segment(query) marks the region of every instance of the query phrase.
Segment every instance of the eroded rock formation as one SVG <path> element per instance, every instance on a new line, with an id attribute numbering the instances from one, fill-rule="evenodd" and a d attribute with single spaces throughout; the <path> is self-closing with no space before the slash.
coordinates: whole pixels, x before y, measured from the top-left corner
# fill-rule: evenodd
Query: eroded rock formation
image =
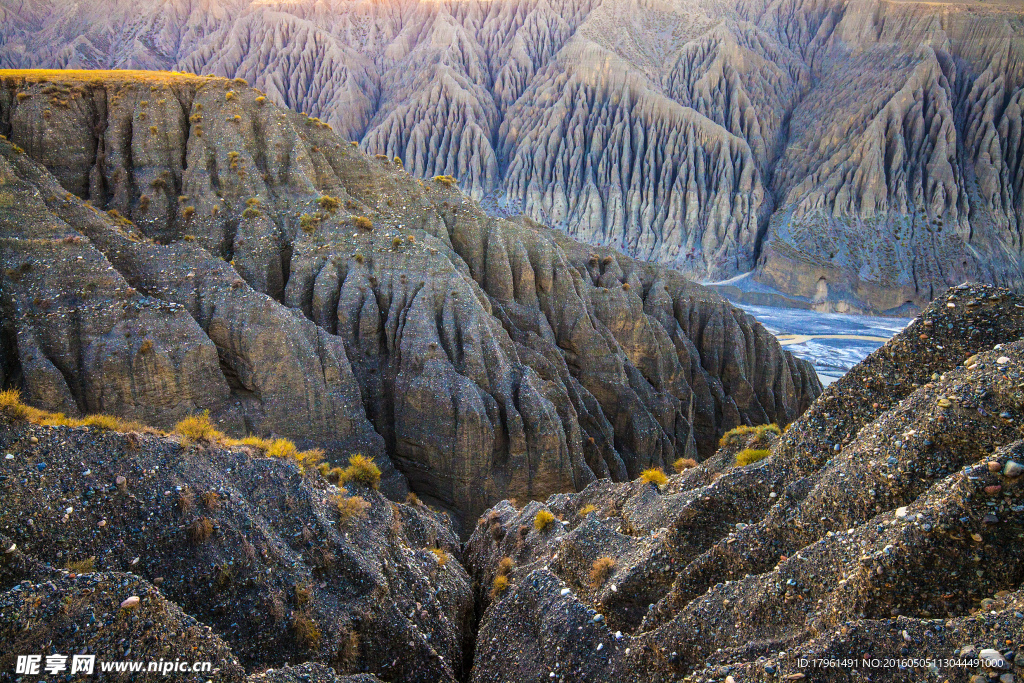
<path id="1" fill-rule="evenodd" d="M 396 497 L 411 489 L 460 516 L 474 516 L 501 498 L 535 499 L 584 487 L 596 478 L 628 479 L 649 466 L 667 466 L 679 457 L 707 457 L 724 431 L 739 424 L 790 423 L 821 391 L 810 364 L 794 359 L 752 318 L 672 270 L 632 260 L 611 249 L 593 249 L 530 221 L 494 219 L 446 182 L 414 180 L 398 162 L 361 153 L 320 121 L 276 107 L 257 91 L 229 79 L 95 72 L 32 76 L 4 73 L 0 95 L 0 155 L 0 302 L 3 306 L 2 383 L 21 387 L 29 403 L 71 414 L 110 412 L 162 427 L 204 409 L 230 434 L 281 435 L 324 449 L 335 463 L 358 451 L 374 457 L 385 471 L 383 490 Z"/>
<path id="2" fill-rule="evenodd" d="M 454 175 L 463 189 L 494 213 L 524 215 L 586 241 L 673 266 L 696 280 L 720 280 L 745 273 L 803 305 L 829 310 L 918 310 L 947 287 L 971 279 L 1011 287 L 1023 286 L 1022 243 L 1021 105 L 1024 82 L 1019 6 L 1008 0 L 923 3 L 882 0 L 729 0 L 515 0 L 430 3 L 411 0 L 335 3 L 230 1 L 214 3 L 109 0 L 86 5 L 31 0 L 0 5 L 0 67 L 168 68 L 250 80 L 274 102 L 322 118 L 369 153 L 400 157 L 414 176 Z"/>
<path id="3" fill-rule="evenodd" d="M 471 680 L 480 682 L 536 679 L 605 681 L 734 680 L 849 680 L 853 666 L 817 667 L 799 661 L 820 658 L 867 660 L 920 656 L 917 663 L 872 668 L 872 680 L 966 679 L 984 671 L 1005 675 L 1023 663 L 1003 654 L 1020 640 L 1023 568 L 1017 548 L 1021 532 L 1024 390 L 1021 299 L 1002 289 L 957 289 L 938 299 L 915 323 L 826 390 L 815 404 L 771 445 L 771 455 L 756 464 L 737 465 L 735 449 L 728 449 L 663 484 L 596 482 L 583 491 L 517 507 L 503 501 L 484 516 L 466 548 L 466 563 L 481 587 L 477 597 L 484 605 Z M 978 665 L 978 654 L 995 643 L 1000 664 Z M 546 528 L 534 523 L 542 510 L 553 514 Z M 935 663 L 946 658 L 969 658 L 964 665 Z"/>

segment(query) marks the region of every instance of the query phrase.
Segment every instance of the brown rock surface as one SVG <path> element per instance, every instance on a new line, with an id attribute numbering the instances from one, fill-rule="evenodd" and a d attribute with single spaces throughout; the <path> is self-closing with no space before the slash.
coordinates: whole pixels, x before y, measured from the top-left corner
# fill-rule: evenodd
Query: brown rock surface
<path id="1" fill-rule="evenodd" d="M 812 368 L 788 354 L 755 320 L 672 271 L 583 245 L 531 222 L 494 219 L 443 182 L 416 182 L 393 161 L 369 157 L 338 138 L 324 123 L 276 107 L 239 82 L 179 75 L 85 72 L 34 74 L 3 72 L 0 93 L 0 158 L 0 304 L 3 308 L 3 383 L 21 386 L 29 403 L 70 413 L 109 412 L 164 427 L 202 408 L 232 435 L 283 435 L 304 446 L 322 446 L 336 463 L 357 450 L 373 457 L 386 472 L 382 491 L 400 497 L 410 488 L 459 516 L 473 516 L 503 497 L 534 499 L 583 487 L 597 477 L 630 478 L 649 465 L 667 466 L 680 456 L 707 457 L 722 432 L 740 423 L 789 423 L 821 392 Z"/>

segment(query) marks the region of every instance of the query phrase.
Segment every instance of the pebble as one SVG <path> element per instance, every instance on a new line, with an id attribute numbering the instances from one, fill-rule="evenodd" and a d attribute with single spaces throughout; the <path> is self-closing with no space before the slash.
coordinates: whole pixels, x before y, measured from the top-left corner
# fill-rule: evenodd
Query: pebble
<path id="1" fill-rule="evenodd" d="M 1010 358 L 1005 356 L 1002 356 L 997 359 L 997 364 L 1005 364 L 1010 362 Z"/>
<path id="2" fill-rule="evenodd" d="M 37 444 L 39 443 L 39 439 L 37 437 L 33 436 L 28 440 L 33 444 Z"/>
<path id="3" fill-rule="evenodd" d="M 5 456 L 5 460 L 12 460 L 14 459 L 14 455 L 10 453 L 7 453 Z"/>
<path id="4" fill-rule="evenodd" d="M 993 473 L 998 472 L 1002 469 L 1002 465 L 997 461 L 991 461 L 987 463 L 989 471 Z"/>
<path id="5" fill-rule="evenodd" d="M 138 606 L 140 602 L 140 598 L 137 596 L 131 596 L 123 601 L 120 605 L 120 608 L 125 609 L 133 609 Z"/>
<path id="6" fill-rule="evenodd" d="M 983 539 L 981 535 L 976 533 L 972 533 L 971 537 L 973 541 L 981 543 Z"/>
<path id="7" fill-rule="evenodd" d="M 121 488 L 125 486 L 127 481 L 125 477 L 121 475 L 118 475 L 115 480 L 115 483 L 117 487 Z"/>
<path id="8" fill-rule="evenodd" d="M 999 678 L 1000 683 L 1014 683 L 1015 679 L 1014 675 L 1010 673 L 1004 673 Z"/>
<path id="9" fill-rule="evenodd" d="M 996 485 L 991 485 L 984 487 L 984 492 L 989 495 L 996 495 L 1000 493 L 1002 489 L 1002 485 L 994 484 Z"/>
<path id="10" fill-rule="evenodd" d="M 560 591 L 560 595 L 564 596 L 569 594 L 570 592 L 570 588 L 565 587 L 567 588 L 562 588 Z"/>
<path id="11" fill-rule="evenodd" d="M 980 651 L 978 657 L 981 661 L 982 665 L 991 668 L 998 668 L 1000 669 L 1007 668 L 1007 662 L 999 651 L 994 649 L 988 648 Z"/>
<path id="12" fill-rule="evenodd" d="M 1011 478 L 1015 478 L 1024 473 L 1024 465 L 1012 460 L 1007 462 L 1003 470 L 1004 475 Z"/>
<path id="13" fill-rule="evenodd" d="M 895 511 L 895 516 L 899 518 L 905 518 L 908 513 L 908 508 L 904 506 L 905 507 L 900 507 Z"/>
<path id="14" fill-rule="evenodd" d="M 106 520 L 100 520 L 100 522 L 98 522 L 98 527 L 102 528 L 106 526 L 107 522 Z"/>

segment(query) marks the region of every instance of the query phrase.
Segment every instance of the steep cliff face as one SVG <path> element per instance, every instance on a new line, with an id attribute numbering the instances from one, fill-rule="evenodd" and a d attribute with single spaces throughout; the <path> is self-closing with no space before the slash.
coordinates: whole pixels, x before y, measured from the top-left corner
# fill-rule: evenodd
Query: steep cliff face
<path id="1" fill-rule="evenodd" d="M 791 422 L 817 397 L 821 387 L 810 365 L 792 358 L 756 321 L 675 272 L 604 249 L 595 250 L 532 222 L 495 219 L 444 181 L 417 182 L 392 160 L 368 156 L 334 134 L 325 123 L 273 106 L 258 92 L 229 79 L 124 73 L 5 74 L 0 96 L 0 202 L 4 383 L 21 386 L 29 402 L 73 414 L 107 411 L 162 426 L 205 408 L 227 432 L 287 435 L 304 446 L 321 446 L 336 461 L 357 450 L 375 458 L 385 471 L 384 491 L 397 496 L 411 489 L 459 515 L 475 515 L 501 497 L 536 498 L 584 487 L 597 476 L 625 479 L 652 465 L 666 466 L 680 456 L 707 457 L 722 431 L 742 423 Z"/>
<path id="2" fill-rule="evenodd" d="M 1020 6 L 1011 2 L 916 3 L 885 0 L 729 0 L 517 0 L 429 3 L 412 0 L 337 3 L 232 1 L 213 3 L 109 0 L 89 6 L 31 0 L 0 5 L 0 67 L 162 68 L 249 79 L 275 103 L 319 117 L 372 154 L 400 157 L 415 176 L 453 175 L 462 189 L 497 215 L 520 213 L 585 241 L 672 266 L 697 280 L 719 280 L 753 270 L 756 280 L 820 309 L 879 311 L 922 306 L 947 287 L 969 278 L 1012 287 L 1023 286 L 1020 139 L 1023 73 Z"/>

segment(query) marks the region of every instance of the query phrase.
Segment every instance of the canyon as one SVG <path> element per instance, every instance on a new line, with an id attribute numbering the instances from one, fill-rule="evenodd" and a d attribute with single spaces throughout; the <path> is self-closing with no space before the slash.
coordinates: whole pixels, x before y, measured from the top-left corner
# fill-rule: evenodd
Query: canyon
<path id="1" fill-rule="evenodd" d="M 729 293 L 748 303 L 788 304 L 828 311 L 913 315 L 948 287 L 969 280 L 1016 288 L 1022 286 L 1021 112 L 1024 78 L 1022 5 L 1016 1 L 907 2 L 888 0 L 523 0 L 436 2 L 409 0 L 318 2 L 310 0 L 197 2 L 153 0 L 63 4 L 52 0 L 0 1 L 0 67 L 160 69 L 247 79 L 275 103 L 321 119 L 369 153 L 400 159 L 416 177 L 450 176 L 493 216 L 522 215 L 585 242 L 672 267 L 698 282 L 720 282 L 748 273 L 750 286 Z"/>

